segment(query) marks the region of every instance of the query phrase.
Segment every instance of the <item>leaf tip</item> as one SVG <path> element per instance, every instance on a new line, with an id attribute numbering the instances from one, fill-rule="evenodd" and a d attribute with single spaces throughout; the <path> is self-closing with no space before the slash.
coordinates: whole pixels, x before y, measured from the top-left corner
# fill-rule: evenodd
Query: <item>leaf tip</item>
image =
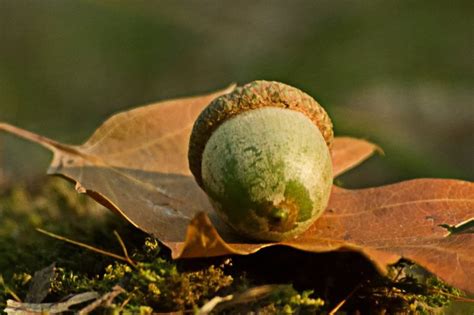
<path id="1" fill-rule="evenodd" d="M 86 188 L 82 186 L 79 182 L 76 182 L 75 186 L 75 190 L 79 193 L 85 193 L 87 192 Z"/>
<path id="2" fill-rule="evenodd" d="M 173 250 L 172 255 L 173 259 L 183 258 L 206 257 L 221 256 L 231 254 L 239 254 L 239 252 L 231 247 L 224 241 L 215 228 L 208 216 L 206 212 L 199 212 L 194 217 L 188 226 L 185 241 Z"/>

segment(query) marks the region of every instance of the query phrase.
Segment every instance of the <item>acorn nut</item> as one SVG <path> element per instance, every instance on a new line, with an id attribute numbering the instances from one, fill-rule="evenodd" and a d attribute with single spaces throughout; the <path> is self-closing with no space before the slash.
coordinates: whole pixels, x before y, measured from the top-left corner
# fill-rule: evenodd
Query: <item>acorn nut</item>
<path id="1" fill-rule="evenodd" d="M 305 231 L 320 216 L 327 206 L 332 184 L 332 163 L 329 149 L 333 138 L 332 123 L 324 109 L 311 97 L 298 89 L 279 82 L 254 81 L 236 89 L 231 93 L 216 98 L 200 115 L 194 125 L 190 140 L 188 156 L 190 168 L 198 184 L 207 194 L 211 203 L 220 217 L 237 232 L 252 239 L 270 241 L 280 241 L 292 238 Z"/>

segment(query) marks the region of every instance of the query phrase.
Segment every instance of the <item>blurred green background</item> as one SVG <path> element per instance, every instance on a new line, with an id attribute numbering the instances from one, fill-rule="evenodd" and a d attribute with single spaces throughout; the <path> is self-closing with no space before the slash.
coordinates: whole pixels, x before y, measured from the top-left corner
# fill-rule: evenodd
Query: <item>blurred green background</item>
<path id="1" fill-rule="evenodd" d="M 126 1 L 43 1 L 0 0 L 0 119 L 58 140 L 76 144 L 83 142 L 105 118 L 116 112 L 157 100 L 212 91 L 234 82 L 241 84 L 258 79 L 277 80 L 299 87 L 315 97 L 331 114 L 338 134 L 361 137 L 378 143 L 385 151 L 385 157 L 377 157 L 339 179 L 341 183 L 351 187 L 371 186 L 417 177 L 451 177 L 474 180 L 474 87 L 473 1 Z M 0 135 L 0 183 L 36 178 L 46 170 L 50 156 L 48 152 L 8 136 Z"/>

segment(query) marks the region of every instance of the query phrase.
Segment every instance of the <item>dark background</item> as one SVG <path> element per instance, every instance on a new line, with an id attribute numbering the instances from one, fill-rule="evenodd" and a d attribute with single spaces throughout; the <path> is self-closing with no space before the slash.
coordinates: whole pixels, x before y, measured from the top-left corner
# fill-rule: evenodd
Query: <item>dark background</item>
<path id="1" fill-rule="evenodd" d="M 0 0 L 0 121 L 5 121 L 64 142 L 78 144 L 84 141 L 102 121 L 112 114 L 135 106 L 168 98 L 208 92 L 235 82 L 241 84 L 258 79 L 277 80 L 296 86 L 314 96 L 330 112 L 336 127 L 336 134 L 361 137 L 377 143 L 385 150 L 385 157 L 375 157 L 358 169 L 342 177 L 340 183 L 353 187 L 376 185 L 417 177 L 451 177 L 474 180 L 474 84 L 473 1 L 170 1 L 36 1 Z M 0 138 L 0 183 L 36 178 L 48 165 L 50 153 L 3 134 Z"/>

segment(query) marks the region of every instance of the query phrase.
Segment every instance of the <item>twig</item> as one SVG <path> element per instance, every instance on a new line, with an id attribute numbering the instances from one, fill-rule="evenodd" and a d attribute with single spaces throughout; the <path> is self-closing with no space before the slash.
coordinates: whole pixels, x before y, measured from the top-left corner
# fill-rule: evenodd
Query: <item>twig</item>
<path id="1" fill-rule="evenodd" d="M 119 308 L 118 313 L 122 313 L 122 311 L 127 304 L 129 303 L 132 298 L 132 295 L 129 295 L 122 303 Z"/>
<path id="2" fill-rule="evenodd" d="M 72 240 L 62 236 L 49 232 L 40 228 L 36 228 L 37 231 L 53 238 L 67 242 L 87 249 L 97 253 L 117 259 L 125 262 L 130 263 L 129 259 L 126 258 L 128 257 L 124 257 L 108 251 L 100 249 L 84 243 Z"/>
<path id="3" fill-rule="evenodd" d="M 105 307 L 109 306 L 116 297 L 120 294 L 125 292 L 125 290 L 121 287 L 119 285 L 115 285 L 112 289 L 113 290 L 103 295 L 90 304 L 79 310 L 78 314 L 81 315 L 89 314 L 90 313 L 97 308 L 101 306 L 105 306 Z"/>
<path id="4" fill-rule="evenodd" d="M 362 282 L 358 284 L 350 293 L 329 312 L 328 315 L 335 315 L 338 310 L 347 302 L 357 290 L 359 290 L 363 283 Z"/>
<path id="5" fill-rule="evenodd" d="M 130 265 L 135 266 L 136 266 L 136 263 L 129 257 L 127 248 L 126 248 L 125 244 L 117 231 L 113 230 L 115 231 L 113 232 L 117 239 L 121 247 L 124 254 L 124 256 L 127 260 Z"/>

